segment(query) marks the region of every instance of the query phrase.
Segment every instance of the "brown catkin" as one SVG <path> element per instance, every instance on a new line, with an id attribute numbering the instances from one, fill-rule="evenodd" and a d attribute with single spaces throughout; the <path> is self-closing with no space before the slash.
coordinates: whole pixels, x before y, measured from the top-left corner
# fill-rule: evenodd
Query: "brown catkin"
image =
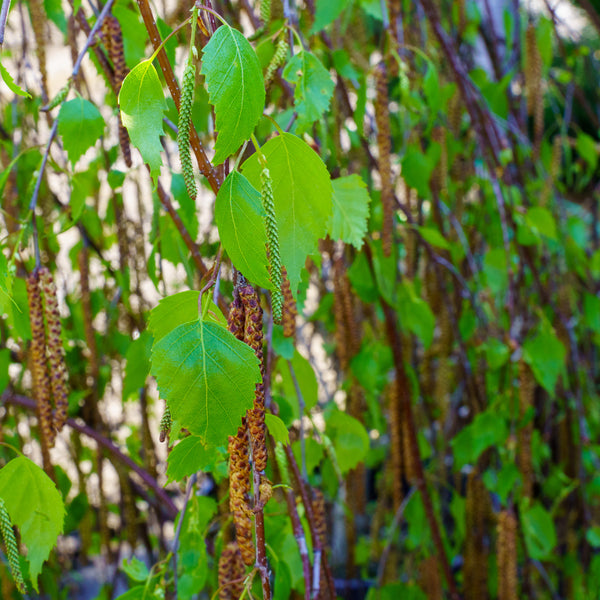
<path id="1" fill-rule="evenodd" d="M 236 436 L 230 436 L 228 450 L 229 454 L 230 500 L 230 511 L 232 512 L 237 541 L 243 561 L 247 565 L 254 564 L 255 554 L 253 541 L 252 512 L 249 502 L 249 498 L 251 474 L 248 451 L 247 431 L 245 421 L 239 429 Z"/>
<path id="2" fill-rule="evenodd" d="M 487 550 L 485 542 L 485 537 L 487 518 L 489 511 L 489 495 L 480 477 L 473 471 L 468 475 L 465 508 L 466 530 L 467 534 L 465 543 L 464 560 L 464 594 L 465 600 L 476 600 L 486 597 L 488 588 L 487 577 Z"/>
<path id="3" fill-rule="evenodd" d="M 443 589 L 442 582 L 439 570 L 439 561 L 436 555 L 431 555 L 420 563 L 419 568 L 419 586 L 425 593 L 428 600 L 443 600 Z"/>
<path id="4" fill-rule="evenodd" d="M 218 574 L 219 600 L 237 600 L 242 595 L 244 588 L 245 567 L 243 562 L 238 544 L 235 542 L 231 542 L 225 546 L 219 559 L 218 566 Z"/>
<path id="5" fill-rule="evenodd" d="M 227 325 L 229 331 L 238 339 L 243 341 L 244 335 L 244 308 L 238 293 L 236 289 L 234 292 L 234 297 L 229 309 Z"/>
<path id="6" fill-rule="evenodd" d="M 361 343 L 361 328 L 357 315 L 350 283 L 346 270 L 346 266 L 342 256 L 334 261 L 333 268 L 334 308 L 336 350 L 343 370 L 347 370 L 350 361 L 360 349 Z"/>
<path id="7" fill-rule="evenodd" d="M 62 342 L 62 330 L 58 305 L 56 289 L 52 276 L 47 268 L 43 267 L 40 270 L 40 283 L 44 297 L 44 303 L 47 331 L 47 350 L 48 366 L 50 373 L 50 383 L 56 409 L 54 415 L 54 431 L 59 432 L 66 423 L 68 407 L 68 372 L 65 359 L 65 352 Z"/>
<path id="8" fill-rule="evenodd" d="M 523 483 L 523 497 L 532 498 L 534 478 L 532 456 L 531 441 L 533 430 L 533 424 L 531 420 L 523 426 L 522 422 L 518 432 L 518 463 L 519 469 Z M 529 409 L 533 406 L 535 387 L 535 379 L 532 370 L 522 358 L 518 366 L 518 371 L 519 387 L 518 391 L 519 403 L 519 419 L 522 421 L 529 414 Z"/>
<path id="9" fill-rule="evenodd" d="M 42 92 L 42 98 L 45 103 L 48 98 L 48 82 L 47 69 L 46 46 L 48 39 L 46 35 L 45 30 L 48 21 L 42 0 L 30 0 L 29 2 L 31 17 L 31 22 L 36 44 L 36 53 L 39 63 L 39 71 L 41 76 Z"/>
<path id="10" fill-rule="evenodd" d="M 114 86 L 118 93 L 122 83 L 129 71 L 127 67 L 124 52 L 122 31 L 118 19 L 111 15 L 107 15 L 102 25 L 103 35 L 108 54 L 113 64 L 114 70 Z M 127 167 L 132 167 L 129 133 L 122 123 L 119 111 L 118 119 L 119 135 L 119 140 L 123 157 Z"/>
<path id="11" fill-rule="evenodd" d="M 504 510 L 498 515 L 497 536 L 497 560 L 498 582 L 498 600 L 517 600 L 518 596 L 517 559 L 517 523 L 516 518 L 513 512 L 509 510 Z"/>
<path id="12" fill-rule="evenodd" d="M 314 516 L 316 533 L 318 534 L 321 544 L 324 549 L 327 545 L 327 532 L 326 509 L 324 496 L 321 490 L 317 488 L 312 488 L 312 505 Z"/>
<path id="13" fill-rule="evenodd" d="M 542 58 L 538 47 L 535 27 L 533 23 L 529 23 L 526 33 L 525 44 L 525 91 L 527 99 L 527 108 L 528 114 L 533 116 L 534 120 L 534 155 L 539 157 L 539 149 L 543 132 L 543 110 L 542 69 Z"/>
<path id="14" fill-rule="evenodd" d="M 547 205 L 551 197 L 553 188 L 557 184 L 562 158 L 562 138 L 560 135 L 556 135 L 553 140 L 550 169 L 541 194 L 540 201 L 540 205 L 543 206 Z"/>
<path id="15" fill-rule="evenodd" d="M 382 243 L 385 256 L 391 256 L 393 241 L 394 215 L 394 197 L 391 166 L 391 140 L 389 110 L 388 83 L 387 70 L 382 61 L 375 69 L 375 85 L 376 89 L 375 106 L 375 117 L 377 129 L 377 142 L 379 153 L 378 161 L 381 180 L 381 201 L 383 210 Z"/>
<path id="16" fill-rule="evenodd" d="M 82 248 L 78 255 L 78 262 L 80 278 L 80 284 L 81 304 L 83 316 L 85 341 L 87 346 L 90 367 L 89 372 L 93 380 L 92 384 L 94 391 L 98 385 L 99 369 L 99 360 L 94 327 L 93 326 L 93 313 L 90 288 L 89 283 L 89 250 L 85 241 Z"/>
<path id="17" fill-rule="evenodd" d="M 245 318 L 244 327 L 244 342 L 253 349 L 260 363 L 261 377 L 261 382 L 256 384 L 254 406 L 247 414 L 247 421 L 252 451 L 252 459 L 255 470 L 262 473 L 266 469 L 267 459 L 265 415 L 265 397 L 264 384 L 265 370 L 263 352 L 263 313 L 256 290 L 248 284 L 239 288 L 240 299 L 244 307 Z"/>
<path id="18" fill-rule="evenodd" d="M 298 312 L 291 288 L 290 282 L 285 267 L 282 267 L 282 278 L 283 276 L 282 289 L 284 302 L 283 306 L 282 323 L 284 336 L 290 338 L 294 338 L 296 333 L 296 319 Z"/>
<path id="19" fill-rule="evenodd" d="M 390 427 L 390 446 L 391 457 L 390 464 L 391 470 L 392 492 L 393 506 L 394 512 L 398 510 L 402 502 L 403 496 L 402 488 L 403 472 L 403 452 L 401 407 L 397 387 L 394 382 L 389 388 L 389 407 L 388 420 Z"/>
<path id="20" fill-rule="evenodd" d="M 31 363 L 34 394 L 36 402 L 36 408 L 40 429 L 40 440 L 44 462 L 44 469 L 50 466 L 48 449 L 53 446 L 56 434 L 54 430 L 51 402 L 51 387 L 46 356 L 46 343 L 42 296 L 39 281 L 39 273 L 37 269 L 29 275 L 27 281 L 27 290 L 32 334 L 31 353 Z"/>

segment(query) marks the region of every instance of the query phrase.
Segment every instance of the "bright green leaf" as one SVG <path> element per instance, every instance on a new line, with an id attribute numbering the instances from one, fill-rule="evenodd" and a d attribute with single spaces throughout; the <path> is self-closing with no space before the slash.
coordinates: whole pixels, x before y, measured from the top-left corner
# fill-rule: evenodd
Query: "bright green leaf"
<path id="1" fill-rule="evenodd" d="M 16 84 L 14 83 L 14 79 L 6 69 L 0 61 L 0 74 L 2 79 L 11 91 L 17 95 L 26 97 L 31 99 L 31 95 Z"/>
<path id="2" fill-rule="evenodd" d="M 523 531 L 528 554 L 533 560 L 544 560 L 550 558 L 557 543 L 556 533 L 552 517 L 540 504 L 536 504 L 521 511 L 521 517 L 523 525 Z"/>
<path id="3" fill-rule="evenodd" d="M 198 471 L 209 471 L 213 465 L 217 457 L 214 447 L 208 449 L 202 437 L 192 435 L 185 438 L 175 445 L 169 454 L 167 461 L 167 476 L 169 481 L 180 481 Z"/>
<path id="4" fill-rule="evenodd" d="M 328 108 L 335 86 L 329 73 L 316 56 L 307 51 L 300 51 L 290 59 L 283 72 L 283 76 L 288 82 L 295 84 L 294 99 L 294 106 L 298 116 L 297 126 L 302 131 L 322 116 Z"/>
<path id="5" fill-rule="evenodd" d="M 134 67 L 124 80 L 119 95 L 119 103 L 123 125 L 127 128 L 131 141 L 140 151 L 144 160 L 150 167 L 151 176 L 155 182 L 159 174 L 162 163 L 160 138 L 163 134 L 163 114 L 167 107 L 159 77 L 151 61 L 146 60 Z"/>
<path id="6" fill-rule="evenodd" d="M 43 563 L 56 543 L 58 536 L 63 530 L 65 507 L 61 496 L 51 479 L 34 462 L 22 456 L 9 461 L 0 471 L 0 496 L 4 501 L 12 522 L 19 528 L 22 540 L 28 550 L 27 556 L 30 566 L 29 571 L 33 587 L 38 591 L 37 577 L 41 572 Z"/>
<path id="7" fill-rule="evenodd" d="M 420 150 L 418 146 L 409 146 L 402 161 L 402 174 L 408 186 L 417 190 L 420 196 L 424 198 L 430 198 L 431 192 L 429 182 L 434 169 L 439 161 L 441 154 L 441 147 L 439 143 L 434 142 L 429 145 L 428 151 L 424 154 Z"/>
<path id="8" fill-rule="evenodd" d="M 504 443 L 509 433 L 505 420 L 501 418 L 491 409 L 477 415 L 470 424 L 463 429 L 452 439 L 451 444 L 453 450 L 455 462 L 455 467 L 458 471 L 467 464 L 475 464 L 482 452 L 491 446 L 500 445 Z"/>
<path id="9" fill-rule="evenodd" d="M 305 407 L 305 411 L 308 411 L 317 404 L 318 398 L 318 383 L 312 366 L 308 360 L 295 350 L 293 359 L 291 361 L 292 367 L 302 395 Z M 294 418 L 299 418 L 298 403 L 297 393 L 289 367 L 288 362 L 278 358 L 277 366 L 282 378 L 282 385 L 287 398 L 294 408 Z"/>
<path id="10" fill-rule="evenodd" d="M 264 220 L 265 214 L 261 201 L 261 195 L 239 171 L 232 171 L 222 185 L 217 195 L 215 205 L 215 218 L 222 244 L 237 269 L 248 279 L 255 284 L 268 289 L 272 288 L 267 267 L 268 262 L 266 254 L 267 235 Z"/>
<path id="11" fill-rule="evenodd" d="M 317 33 L 338 18 L 347 4 L 347 0 L 317 0 L 314 21 L 310 31 L 311 34 Z"/>
<path id="12" fill-rule="evenodd" d="M 125 377 L 123 383 L 122 398 L 125 402 L 132 397 L 139 398 L 140 389 L 145 386 L 146 379 L 150 369 L 150 358 L 153 339 L 148 331 L 143 331 L 137 339 L 132 342 L 127 350 L 126 357 Z"/>
<path id="13" fill-rule="evenodd" d="M 555 220 L 551 213 L 548 209 L 541 207 L 533 207 L 528 210 L 525 218 L 527 223 L 534 233 L 537 233 L 543 235 L 548 238 L 555 240 L 557 239 L 557 232 Z"/>
<path id="14" fill-rule="evenodd" d="M 596 295 L 591 294 L 585 291 L 583 300 L 585 323 L 593 332 L 600 334 L 600 298 Z"/>
<path id="15" fill-rule="evenodd" d="M 326 429 L 327 433 L 332 440 L 336 453 L 337 462 L 342 473 L 346 473 L 350 470 L 356 467 L 359 462 L 364 461 L 368 451 L 370 443 L 368 434 L 364 426 L 358 420 L 343 412 L 336 410 L 326 419 Z"/>
<path id="16" fill-rule="evenodd" d="M 105 125 L 104 120 L 98 109 L 89 101 L 78 96 L 72 100 L 63 103 L 58 114 L 58 132 L 61 136 L 70 161 L 74 165 L 87 150 L 94 145 L 103 133 Z"/>
<path id="17" fill-rule="evenodd" d="M 554 394 L 555 387 L 559 376 L 565 369 L 566 350 L 563 344 L 556 336 L 550 324 L 544 323 L 535 337 L 527 339 L 523 347 L 523 355 L 525 360 L 531 367 L 536 379 L 550 394 Z"/>
<path id="18" fill-rule="evenodd" d="M 420 226 L 415 226 L 415 229 L 417 229 L 424 239 L 427 242 L 433 246 L 441 249 L 448 250 L 450 249 L 450 244 L 437 229 Z"/>
<path id="19" fill-rule="evenodd" d="M 273 180 L 273 192 L 280 243 L 281 259 L 287 270 L 293 294 L 296 292 L 307 257 L 318 250 L 318 240 L 326 235 L 332 208 L 332 186 L 326 167 L 314 150 L 299 138 L 287 132 L 268 141 L 262 148 Z M 255 153 L 243 164 L 243 172 L 255 188 L 260 188 L 260 175 L 262 168 Z"/>
<path id="20" fill-rule="evenodd" d="M 265 100 L 265 88 L 260 62 L 253 48 L 241 33 L 227 25 L 221 25 L 211 37 L 209 43 L 204 47 L 201 73 L 205 76 L 210 102 L 215 108 L 217 138 L 213 163 L 219 165 L 239 148 L 241 144 L 249 138 L 262 114 Z"/>
<path id="21" fill-rule="evenodd" d="M 332 180 L 333 194 L 333 213 L 329 233 L 334 240 L 340 240 L 353 245 L 358 249 L 362 248 L 364 238 L 367 232 L 370 199 L 366 185 L 359 175 L 354 174 L 349 176 Z"/>
<path id="22" fill-rule="evenodd" d="M 128 561 L 124 558 L 121 565 L 121 570 L 127 574 L 133 581 L 140 582 L 146 581 L 149 575 L 148 567 L 141 561 L 134 556 Z"/>
<path id="23" fill-rule="evenodd" d="M 260 371 L 257 358 L 251 348 L 236 338 L 225 328 L 215 323 L 196 320 L 177 327 L 154 344 L 152 355 L 152 373 L 156 378 L 160 394 L 168 403 L 173 419 L 179 422 L 193 434 L 200 436 L 208 446 L 217 446 L 226 443 L 229 435 L 235 435 L 245 411 L 253 405 L 255 386 L 260 380 Z"/>
<path id="24" fill-rule="evenodd" d="M 280 442 L 285 445 L 290 443 L 288 430 L 283 421 L 278 417 L 272 414 L 268 413 L 265 416 L 265 421 L 270 434 L 271 434 L 276 442 Z"/>
<path id="25" fill-rule="evenodd" d="M 402 326 L 407 328 L 419 338 L 426 349 L 430 346 L 433 340 L 435 325 L 435 317 L 428 304 L 416 295 L 412 287 L 409 283 L 405 282 L 398 286 L 398 304 L 401 322 Z"/>

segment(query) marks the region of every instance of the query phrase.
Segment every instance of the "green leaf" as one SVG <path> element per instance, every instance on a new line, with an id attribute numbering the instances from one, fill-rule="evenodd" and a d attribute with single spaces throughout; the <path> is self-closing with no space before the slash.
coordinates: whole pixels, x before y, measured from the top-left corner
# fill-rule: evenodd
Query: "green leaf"
<path id="1" fill-rule="evenodd" d="M 287 270 L 293 294 L 296 293 L 307 256 L 317 251 L 319 238 L 325 237 L 332 209 L 332 186 L 326 167 L 314 150 L 300 138 L 288 133 L 283 134 L 268 141 L 262 148 L 273 180 L 273 192 L 280 243 L 281 259 Z M 254 154 L 243 164 L 243 172 L 254 187 L 259 188 L 262 168 L 258 160 L 258 156 Z"/>
<path id="2" fill-rule="evenodd" d="M 0 61 L 0 74 L 2 79 L 11 91 L 16 94 L 24 97 L 31 98 L 31 96 L 28 92 L 24 91 L 21 87 L 14 83 L 14 79 L 6 69 Z"/>
<path id="3" fill-rule="evenodd" d="M 158 305 L 151 311 L 148 326 L 153 335 L 155 344 L 163 337 L 178 326 L 182 324 L 195 320 L 199 317 L 198 303 L 199 291 L 189 290 L 166 297 L 160 300 Z M 211 300 L 208 295 L 204 295 L 202 302 L 203 307 L 206 301 L 210 302 L 210 306 L 206 315 L 208 320 L 226 326 L 227 322 L 219 309 Z"/>
<path id="4" fill-rule="evenodd" d="M 62 531 L 65 512 L 63 500 L 51 479 L 34 462 L 22 456 L 9 461 L 0 471 L 0 496 L 4 501 L 12 522 L 19 528 L 22 542 L 29 548 L 27 556 L 30 566 L 29 571 L 33 587 L 38 591 L 37 577 L 41 572 L 43 562 L 48 558 L 50 551 L 56 543 L 58 536 Z"/>
<path id="5" fill-rule="evenodd" d="M 435 325 L 435 317 L 428 304 L 416 295 L 411 284 L 407 282 L 403 282 L 398 288 L 398 304 L 402 326 L 406 327 L 420 339 L 426 350 L 430 346 L 433 340 Z"/>
<path id="6" fill-rule="evenodd" d="M 543 235 L 553 240 L 557 240 L 557 232 L 555 220 L 550 211 L 542 207 L 532 207 L 527 212 L 525 219 L 529 227 L 534 233 Z"/>
<path id="7" fill-rule="evenodd" d="M 536 504 L 531 507 L 521 511 L 521 515 L 526 546 L 530 557 L 535 560 L 542 560 L 549 559 L 557 543 L 556 533 L 551 515 L 540 504 Z"/>
<path id="8" fill-rule="evenodd" d="M 268 413 L 265 416 L 265 422 L 270 433 L 273 437 L 276 442 L 280 442 L 285 445 L 290 443 L 289 434 L 288 430 L 283 421 L 278 417 L 272 414 Z"/>
<path id="9" fill-rule="evenodd" d="M 58 131 L 61 136 L 70 161 L 74 165 L 87 150 L 94 145 L 103 133 L 105 125 L 104 120 L 98 109 L 89 101 L 80 97 L 62 103 L 58 116 Z"/>
<path id="10" fill-rule="evenodd" d="M 329 233 L 334 240 L 340 240 L 353 245 L 359 250 L 363 244 L 363 240 L 367 232 L 367 225 L 369 214 L 370 197 L 365 183 L 359 175 L 355 174 L 332 180 L 333 194 L 333 213 L 329 229 Z"/>
<path id="11" fill-rule="evenodd" d="M 431 245 L 438 248 L 446 250 L 450 250 L 450 244 L 437 229 L 419 226 L 414 226 L 420 233 L 425 241 Z"/>
<path id="12" fill-rule="evenodd" d="M 139 582 L 146 581 L 149 575 L 148 567 L 141 561 L 134 556 L 128 561 L 124 558 L 121 565 L 121 570 L 127 574 L 133 581 Z"/>
<path id="13" fill-rule="evenodd" d="M 213 163 L 219 165 L 239 148 L 241 144 L 249 138 L 262 114 L 265 100 L 265 88 L 260 62 L 253 48 L 241 33 L 226 24 L 218 28 L 204 48 L 201 73 L 205 76 L 210 102 L 215 108 L 217 138 Z"/>
<path id="14" fill-rule="evenodd" d="M 150 370 L 150 358 L 153 339 L 148 331 L 143 331 L 137 339 L 132 342 L 127 350 L 126 357 L 125 377 L 123 383 L 122 400 L 127 401 L 133 396 L 139 399 L 139 390 L 145 386 L 146 379 Z"/>
<path id="15" fill-rule="evenodd" d="M 346 473 L 353 468 L 366 457 L 369 447 L 369 436 L 365 428 L 358 420 L 343 412 L 336 410 L 326 419 L 326 429 L 327 433 L 332 440 L 336 453 L 337 462 L 342 473 Z"/>
<path id="16" fill-rule="evenodd" d="M 600 334 L 600 299 L 598 296 L 584 292 L 583 302 L 584 310 L 585 323 L 593 332 Z"/>
<path id="17" fill-rule="evenodd" d="M 167 107 L 162 87 L 157 73 L 151 61 L 146 60 L 134 67 L 124 80 L 118 98 L 123 125 L 127 128 L 131 141 L 139 150 L 145 162 L 149 165 L 152 178 L 156 184 L 162 163 L 160 138 L 163 134 L 163 114 Z"/>
<path id="18" fill-rule="evenodd" d="M 429 183 L 432 173 L 440 158 L 441 154 L 441 147 L 439 143 L 434 142 L 429 145 L 429 147 L 424 155 L 417 146 L 409 146 L 402 161 L 402 173 L 408 186 L 417 190 L 420 196 L 424 198 L 430 198 L 431 194 Z"/>
<path id="19" fill-rule="evenodd" d="M 584 132 L 577 133 L 576 146 L 577 151 L 584 159 L 588 163 L 590 170 L 594 170 L 596 168 L 598 161 L 598 155 L 599 149 L 594 139 Z"/>
<path id="20" fill-rule="evenodd" d="M 541 385 L 553 396 L 558 377 L 565 369 L 566 350 L 563 344 L 556 336 L 550 324 L 544 322 L 540 328 L 538 334 L 526 341 L 523 347 L 523 355 L 524 359 L 531 367 L 537 381 Z"/>
<path id="21" fill-rule="evenodd" d="M 314 34 L 320 31 L 339 17 L 343 10 L 347 4 L 347 0 L 317 0 L 314 22 L 312 28 L 311 26 L 310 34 Z"/>
<path id="22" fill-rule="evenodd" d="M 298 115 L 297 126 L 303 132 L 307 127 L 320 118 L 328 108 L 335 86 L 330 74 L 317 57 L 308 51 L 300 51 L 290 59 L 283 72 L 283 76 L 290 84 L 295 84 L 294 99 L 294 107 Z"/>
<path id="23" fill-rule="evenodd" d="M 504 443 L 509 433 L 504 419 L 499 417 L 493 409 L 489 409 L 475 417 L 472 422 L 463 429 L 452 439 L 451 444 L 453 450 L 455 462 L 455 468 L 458 470 L 462 469 L 466 464 L 475 464 L 482 452 L 491 446 L 500 445 Z"/>
<path id="24" fill-rule="evenodd" d="M 222 185 L 216 197 L 215 210 L 215 218 L 219 231 L 220 238 L 223 245 L 234 265 L 248 279 L 255 284 L 268 289 L 272 288 L 267 267 L 268 263 L 266 253 L 267 235 L 264 221 L 265 215 L 261 200 L 261 195 L 239 171 L 232 171 Z"/>
<path id="25" fill-rule="evenodd" d="M 295 350 L 291 364 L 302 394 L 306 412 L 316 405 L 318 401 L 318 383 L 312 366 L 308 360 Z M 296 390 L 287 360 L 278 359 L 277 366 L 282 378 L 281 384 L 287 399 L 293 407 L 294 418 L 299 418 L 298 399 Z"/>
<path id="26" fill-rule="evenodd" d="M 191 435 L 178 442 L 169 454 L 167 461 L 168 465 L 167 470 L 168 481 L 182 481 L 184 477 L 189 476 L 198 471 L 209 471 L 216 459 L 217 455 L 214 448 L 207 448 L 203 439 L 198 436 Z"/>
<path id="27" fill-rule="evenodd" d="M 235 435 L 245 411 L 253 405 L 255 386 L 260 380 L 260 372 L 258 360 L 250 347 L 236 338 L 225 328 L 215 323 L 196 320 L 177 327 L 154 344 L 152 355 L 152 373 L 156 378 L 160 394 L 168 403 L 173 418 L 193 434 L 200 436 L 208 446 L 217 446 L 226 443 L 229 435 Z"/>

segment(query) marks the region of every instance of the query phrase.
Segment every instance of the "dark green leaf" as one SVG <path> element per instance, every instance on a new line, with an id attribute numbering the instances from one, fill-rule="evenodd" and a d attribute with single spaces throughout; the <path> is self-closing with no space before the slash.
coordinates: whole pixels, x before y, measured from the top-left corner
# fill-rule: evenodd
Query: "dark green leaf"
<path id="1" fill-rule="evenodd" d="M 523 347 L 523 355 L 525 360 L 531 367 L 536 379 L 550 394 L 554 394 L 555 387 L 559 376 L 563 372 L 565 367 L 566 351 L 564 346 L 561 341 L 557 338 L 551 326 L 547 323 L 543 323 L 538 332 L 534 337 L 530 337 L 525 343 Z"/>

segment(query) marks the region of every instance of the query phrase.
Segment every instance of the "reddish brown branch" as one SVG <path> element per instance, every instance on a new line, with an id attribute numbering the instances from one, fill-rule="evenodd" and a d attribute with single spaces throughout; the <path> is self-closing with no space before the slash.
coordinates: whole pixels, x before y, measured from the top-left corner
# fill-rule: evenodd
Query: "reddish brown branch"
<path id="1" fill-rule="evenodd" d="M 195 128 L 191 126 L 190 143 L 195 155 L 200 171 L 207 179 L 214 193 L 218 192 L 221 183 L 213 166 L 206 155 L 203 147 Z M 173 70 L 163 46 L 157 56 L 159 64 L 168 86 L 172 97 L 178 110 L 180 105 L 180 89 Z M 145 25 L 154 49 L 156 50 L 162 43 L 162 39 L 159 32 L 153 15 L 148 0 L 138 0 L 138 5 Z"/>

